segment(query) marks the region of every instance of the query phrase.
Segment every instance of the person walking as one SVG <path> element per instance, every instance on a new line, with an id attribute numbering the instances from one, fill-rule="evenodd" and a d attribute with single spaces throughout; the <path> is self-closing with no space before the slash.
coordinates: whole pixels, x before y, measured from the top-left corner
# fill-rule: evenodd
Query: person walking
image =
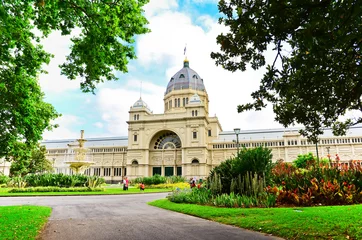
<path id="1" fill-rule="evenodd" d="M 123 181 L 123 190 L 128 190 L 128 187 L 129 181 L 127 177 L 125 177 Z"/>

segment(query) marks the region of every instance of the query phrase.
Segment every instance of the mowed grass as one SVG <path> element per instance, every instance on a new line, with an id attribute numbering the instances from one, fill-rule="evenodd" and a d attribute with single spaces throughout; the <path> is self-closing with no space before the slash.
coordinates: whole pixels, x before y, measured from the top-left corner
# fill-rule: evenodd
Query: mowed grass
<path id="1" fill-rule="evenodd" d="M 362 239 L 362 205 L 334 206 L 306 207 L 304 208 L 259 208 L 243 209 L 221 208 L 210 206 L 205 206 L 190 204 L 180 204 L 171 202 L 165 198 L 148 203 L 150 205 L 199 217 L 230 225 L 234 225 L 243 228 L 270 234 L 288 239 Z"/>
<path id="2" fill-rule="evenodd" d="M 7 192 L 11 189 L 9 188 L 0 188 L 0 197 L 4 197 L 6 196 L 10 197 L 17 196 L 51 196 L 70 195 L 109 195 L 130 194 L 142 194 L 143 192 L 138 188 L 129 188 L 129 190 L 125 191 L 121 187 L 117 188 L 116 187 L 108 188 L 106 186 L 105 191 L 101 192 L 43 192 L 21 193 L 9 193 Z M 170 192 L 173 190 L 171 189 L 149 189 L 145 188 L 144 193 L 153 193 L 166 192 Z"/>
<path id="3" fill-rule="evenodd" d="M 2 206 L 0 209 L 0 239 L 35 239 L 44 226 L 51 213 L 51 207 L 35 206 Z"/>

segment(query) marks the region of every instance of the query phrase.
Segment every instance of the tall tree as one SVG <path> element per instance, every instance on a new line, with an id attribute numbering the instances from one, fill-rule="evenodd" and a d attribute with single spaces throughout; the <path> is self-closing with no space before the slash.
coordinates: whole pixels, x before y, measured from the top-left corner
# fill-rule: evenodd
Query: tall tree
<path id="1" fill-rule="evenodd" d="M 145 33 L 149 31 L 145 26 L 147 21 L 143 14 L 142 8 L 149 0 L 14 0 L 8 1 L 0 0 L 0 157 L 7 156 L 17 141 L 23 141 L 30 146 L 34 146 L 41 138 L 44 129 L 55 127 L 49 122 L 59 116 L 53 107 L 44 101 L 42 92 L 36 79 L 38 74 L 44 72 L 42 68 L 44 64 L 48 64 L 52 56 L 43 50 L 40 41 L 54 31 L 58 30 L 63 35 L 70 35 L 73 30 L 79 30 L 80 34 L 71 38 L 72 43 L 70 54 L 66 57 L 66 62 L 60 65 L 61 73 L 72 79 L 81 78 L 81 89 L 85 92 L 94 92 L 97 83 L 107 80 L 116 80 L 115 71 L 127 72 L 128 61 L 135 58 L 133 45 L 135 35 Z"/>
<path id="2" fill-rule="evenodd" d="M 46 158 L 46 148 L 38 144 L 35 146 L 30 146 L 27 144 L 21 142 L 17 142 L 12 149 L 11 153 L 9 153 L 11 159 L 10 176 L 24 176 L 30 173 L 36 173 L 49 172 L 53 170 L 52 162 Z"/>
<path id="3" fill-rule="evenodd" d="M 357 0 L 253 0 L 231 1 L 219 0 L 219 11 L 224 14 L 218 21 L 229 28 L 229 33 L 218 35 L 217 40 L 221 47 L 221 52 L 211 53 L 211 57 L 216 60 L 216 65 L 221 65 L 226 69 L 232 71 L 240 70 L 245 71 L 248 63 L 254 69 L 258 69 L 266 65 L 264 54 L 270 45 L 274 46 L 275 58 L 273 62 L 268 63 L 265 74 L 261 81 L 260 88 L 251 94 L 255 101 L 238 106 L 238 112 L 250 110 L 260 110 L 265 107 L 268 101 L 272 104 L 276 116 L 276 120 L 286 127 L 296 123 L 303 124 L 306 128 L 300 132 L 313 141 L 317 141 L 318 135 L 322 134 L 325 127 L 333 127 L 335 135 L 343 135 L 348 127 L 362 122 L 362 117 L 340 119 L 350 110 L 362 111 L 362 105 L 361 101 L 362 87 L 361 47 L 362 43 L 362 3 Z M 281 61 L 281 68 L 276 66 L 277 61 Z"/>

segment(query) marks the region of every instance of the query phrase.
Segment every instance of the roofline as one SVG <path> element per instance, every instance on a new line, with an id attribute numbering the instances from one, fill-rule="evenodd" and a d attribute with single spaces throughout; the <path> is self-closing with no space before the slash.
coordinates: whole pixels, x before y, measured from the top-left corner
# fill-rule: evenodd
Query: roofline
<path id="1" fill-rule="evenodd" d="M 239 135 L 242 134 L 246 134 L 263 133 L 273 133 L 282 132 L 282 133 L 294 131 L 298 131 L 305 128 L 302 127 L 298 128 L 294 127 L 296 128 L 283 128 L 265 129 L 260 129 L 242 130 L 240 131 Z M 220 135 L 235 135 L 235 132 L 233 131 L 224 131 L 219 134 Z M 358 125 L 349 127 L 349 129 L 362 129 L 362 124 L 360 125 Z M 332 130 L 332 128 L 324 128 L 321 130 Z"/>
<path id="2" fill-rule="evenodd" d="M 91 138 L 87 138 L 85 139 L 89 142 L 96 141 L 105 141 L 122 140 L 128 140 L 128 137 L 122 136 L 120 137 L 103 137 Z M 71 142 L 76 140 L 78 139 L 63 139 L 47 140 L 48 139 L 44 140 L 43 139 L 42 143 L 62 143 Z"/>

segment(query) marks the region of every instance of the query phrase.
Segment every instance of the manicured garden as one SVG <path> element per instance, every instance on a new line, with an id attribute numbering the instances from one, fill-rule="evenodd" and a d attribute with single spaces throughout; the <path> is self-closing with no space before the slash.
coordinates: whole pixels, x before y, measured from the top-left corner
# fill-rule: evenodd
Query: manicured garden
<path id="1" fill-rule="evenodd" d="M 2 206 L 0 209 L 0 239 L 35 239 L 43 228 L 47 221 L 47 220 L 51 213 L 51 207 L 33 206 Z"/>
<path id="2" fill-rule="evenodd" d="M 0 196 L 42 196 L 65 195 L 106 195 L 129 194 L 145 193 L 168 192 L 178 188 L 182 189 L 188 187 L 188 184 L 186 183 L 184 178 L 175 176 L 169 177 L 163 177 L 158 175 L 151 177 L 139 178 L 132 181 L 128 190 L 124 191 L 121 184 L 111 185 L 105 184 L 104 179 L 96 176 L 76 175 L 70 175 L 46 173 L 44 174 L 29 174 L 23 177 L 14 177 L 0 176 Z M 138 186 L 140 182 L 144 182 L 146 185 L 145 191 L 141 191 Z"/>
<path id="3" fill-rule="evenodd" d="M 362 239 L 362 205 L 338 206 L 305 207 L 291 208 L 223 208 L 211 206 L 205 206 L 193 204 L 177 203 L 173 203 L 166 199 L 162 199 L 149 203 L 150 205 L 170 210 L 195 216 L 210 220 L 243 228 L 262 232 L 289 239 Z"/>
<path id="4" fill-rule="evenodd" d="M 311 154 L 300 155 L 292 164 L 281 161 L 272 164 L 271 150 L 263 147 L 251 149 L 242 149 L 236 157 L 226 160 L 212 170 L 207 179 L 201 187 L 190 189 L 179 189 L 171 193 L 166 200 L 155 201 L 152 205 L 254 230 L 294 239 L 334 238 L 345 238 L 362 239 L 362 169 L 360 161 L 351 161 L 349 165 L 340 164 L 338 160 L 333 163 L 327 159 L 318 159 Z"/>

